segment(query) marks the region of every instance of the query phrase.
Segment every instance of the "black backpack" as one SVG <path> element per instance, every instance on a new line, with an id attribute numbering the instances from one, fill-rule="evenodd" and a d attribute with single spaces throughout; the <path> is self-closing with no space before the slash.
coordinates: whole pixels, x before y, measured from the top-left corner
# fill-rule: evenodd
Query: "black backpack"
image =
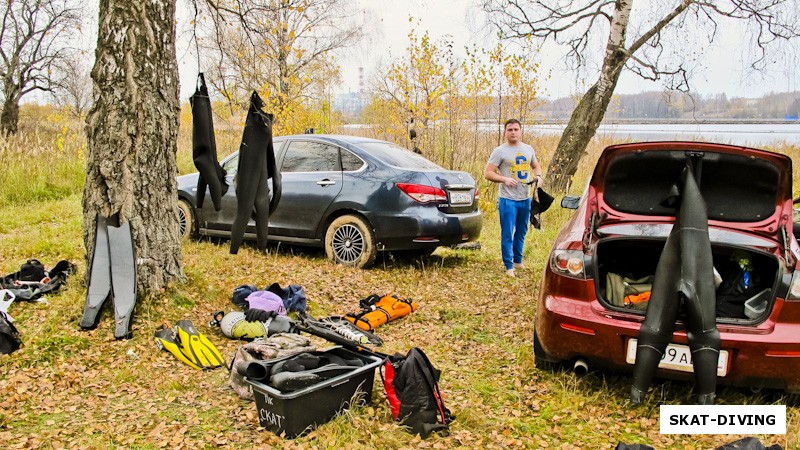
<path id="1" fill-rule="evenodd" d="M 382 376 L 393 417 L 404 425 L 408 426 L 413 434 L 420 434 L 424 439 L 434 432 L 447 432 L 449 425 L 455 418 L 444 405 L 438 383 L 441 372 L 432 365 L 423 351 L 418 348 L 411 348 L 406 356 L 399 354 L 389 357 L 383 367 Z"/>
<path id="2" fill-rule="evenodd" d="M 9 354 L 19 349 L 22 343 L 18 332 L 14 325 L 11 322 L 5 312 L 0 311 L 0 354 Z"/>

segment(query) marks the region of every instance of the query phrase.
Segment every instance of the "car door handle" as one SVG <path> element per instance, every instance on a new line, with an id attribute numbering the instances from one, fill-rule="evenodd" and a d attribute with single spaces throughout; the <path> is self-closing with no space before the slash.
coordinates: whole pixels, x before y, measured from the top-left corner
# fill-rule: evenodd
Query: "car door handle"
<path id="1" fill-rule="evenodd" d="M 317 182 L 315 183 L 321 186 L 325 186 L 334 185 L 337 183 L 335 181 L 327 179 L 324 179 Z"/>

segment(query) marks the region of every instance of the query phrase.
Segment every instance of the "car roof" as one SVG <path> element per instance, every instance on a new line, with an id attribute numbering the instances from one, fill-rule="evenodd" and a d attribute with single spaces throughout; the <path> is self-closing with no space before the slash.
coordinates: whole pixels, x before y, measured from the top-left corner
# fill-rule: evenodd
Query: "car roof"
<path id="1" fill-rule="evenodd" d="M 324 141 L 341 144 L 356 144 L 368 142 L 379 142 L 386 143 L 387 141 L 370 138 L 359 136 L 332 134 L 294 134 L 296 135 L 275 136 L 273 140 L 306 139 L 310 139 Z"/>

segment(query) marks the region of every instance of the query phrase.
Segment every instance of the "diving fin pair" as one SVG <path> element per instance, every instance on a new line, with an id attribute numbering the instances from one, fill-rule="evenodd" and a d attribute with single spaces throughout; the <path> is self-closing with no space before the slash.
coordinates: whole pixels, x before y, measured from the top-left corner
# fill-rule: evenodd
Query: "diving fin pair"
<path id="1" fill-rule="evenodd" d="M 98 325 L 100 312 L 105 302 L 109 297 L 113 298 L 115 330 L 114 334 L 116 339 L 126 339 L 131 337 L 131 320 L 137 296 L 136 261 L 130 222 L 120 223 L 119 213 L 107 218 L 98 213 L 96 226 L 94 251 L 93 253 L 84 312 L 80 322 L 81 329 L 94 329 Z"/>
<path id="2" fill-rule="evenodd" d="M 226 365 L 225 361 L 221 354 L 211 341 L 199 332 L 189 320 L 179 320 L 174 329 L 166 328 L 155 332 L 155 343 L 161 350 L 165 350 L 172 354 L 180 361 L 196 369 L 212 369 Z"/>

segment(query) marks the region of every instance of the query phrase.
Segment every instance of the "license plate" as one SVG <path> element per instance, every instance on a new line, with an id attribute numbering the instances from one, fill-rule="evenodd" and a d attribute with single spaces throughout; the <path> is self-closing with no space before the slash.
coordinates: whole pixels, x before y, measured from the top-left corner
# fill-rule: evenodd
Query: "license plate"
<path id="1" fill-rule="evenodd" d="M 686 372 L 693 372 L 693 368 L 690 347 L 678 344 L 669 344 L 659 364 L 659 368 L 669 369 Z M 717 370 L 717 375 L 723 377 L 727 375 L 728 367 L 729 352 L 721 349 L 718 361 Z M 630 364 L 634 364 L 636 359 L 637 343 L 637 339 L 630 339 L 627 345 L 626 358 L 626 362 Z"/>
<path id="2" fill-rule="evenodd" d="M 454 192 L 450 191 L 450 201 L 451 205 L 468 205 L 472 203 L 472 198 L 471 193 L 467 192 Z"/>

